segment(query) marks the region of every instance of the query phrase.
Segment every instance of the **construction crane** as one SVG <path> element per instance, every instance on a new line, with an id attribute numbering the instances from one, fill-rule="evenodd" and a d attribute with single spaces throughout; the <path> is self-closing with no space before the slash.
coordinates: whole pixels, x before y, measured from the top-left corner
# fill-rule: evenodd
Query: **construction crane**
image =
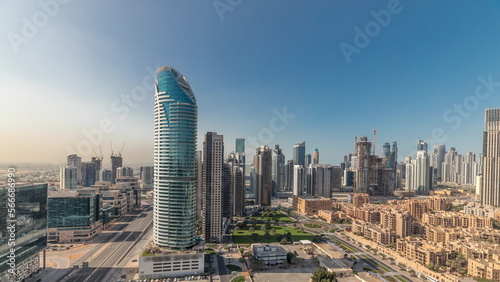
<path id="1" fill-rule="evenodd" d="M 125 145 L 125 141 L 120 151 L 118 153 L 120 157 L 121 155 L 121 154 Z"/>

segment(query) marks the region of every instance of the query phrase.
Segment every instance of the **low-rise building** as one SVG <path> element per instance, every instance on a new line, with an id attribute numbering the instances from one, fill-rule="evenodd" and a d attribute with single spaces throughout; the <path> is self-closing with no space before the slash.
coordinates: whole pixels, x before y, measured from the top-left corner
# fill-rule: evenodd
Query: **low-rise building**
<path id="1" fill-rule="evenodd" d="M 333 202 L 332 198 L 318 197 L 299 196 L 295 196 L 293 201 L 294 205 L 294 210 L 299 213 L 305 215 L 317 215 L 319 210 L 332 210 Z"/>
<path id="2" fill-rule="evenodd" d="M 251 244 L 253 255 L 257 260 L 263 260 L 266 265 L 280 265 L 285 262 L 287 258 L 287 254 L 286 250 L 282 247 L 278 245 L 264 244 Z"/>

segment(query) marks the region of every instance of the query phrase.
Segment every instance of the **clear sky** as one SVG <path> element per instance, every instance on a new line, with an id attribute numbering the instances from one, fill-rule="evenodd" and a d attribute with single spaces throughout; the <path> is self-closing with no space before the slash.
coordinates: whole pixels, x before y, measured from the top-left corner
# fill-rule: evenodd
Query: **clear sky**
<path id="1" fill-rule="evenodd" d="M 199 149 L 205 132 L 214 131 L 224 135 L 227 153 L 233 150 L 235 137 L 255 138 L 254 144 L 281 145 L 287 158 L 292 159 L 292 144 L 305 140 L 307 154 L 319 148 L 321 163 L 340 164 L 343 155 L 352 152 L 354 136 L 372 136 L 372 130 L 377 129 L 377 148 L 385 142 L 397 141 L 399 145 L 399 160 L 414 153 L 419 139 L 427 140 L 430 148 L 438 142 L 453 146 L 461 153 L 471 150 L 479 153 L 481 149 L 484 109 L 500 107 L 500 1 L 259 1 L 237 0 L 203 1 L 94 1 L 42 0 L 38 1 L 0 1 L 0 65 L 1 121 L 0 162 L 64 162 L 66 155 L 75 151 L 87 162 L 93 154 L 87 145 L 102 146 L 106 166 L 109 166 L 110 140 L 116 153 L 126 141 L 123 151 L 124 163 L 153 162 L 153 106 L 152 73 L 158 66 L 171 65 L 187 77 L 197 98 L 199 110 Z M 254 149 L 247 143 L 247 154 Z M 288 117 L 282 120 L 285 107 Z"/>

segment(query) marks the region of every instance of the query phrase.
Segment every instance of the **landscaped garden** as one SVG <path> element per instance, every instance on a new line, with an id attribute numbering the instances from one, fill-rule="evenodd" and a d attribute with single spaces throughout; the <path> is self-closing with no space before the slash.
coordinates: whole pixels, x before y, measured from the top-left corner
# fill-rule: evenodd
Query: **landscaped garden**
<path id="1" fill-rule="evenodd" d="M 270 225 L 258 224 L 247 224 L 243 226 L 235 228 L 233 234 L 233 242 L 236 244 L 267 243 L 281 242 L 286 234 L 289 233 L 292 240 L 287 240 L 288 242 L 293 241 L 305 240 L 309 240 L 313 241 L 316 235 L 300 230 L 288 227 Z"/>
<path id="2" fill-rule="evenodd" d="M 257 220 L 260 221 L 272 221 L 285 223 L 290 222 L 293 220 L 285 214 L 279 211 L 263 211 L 251 217 L 251 219 Z"/>
<path id="3" fill-rule="evenodd" d="M 305 223 L 304 226 L 309 228 L 318 229 L 322 228 L 324 227 L 320 224 L 312 223 Z"/>

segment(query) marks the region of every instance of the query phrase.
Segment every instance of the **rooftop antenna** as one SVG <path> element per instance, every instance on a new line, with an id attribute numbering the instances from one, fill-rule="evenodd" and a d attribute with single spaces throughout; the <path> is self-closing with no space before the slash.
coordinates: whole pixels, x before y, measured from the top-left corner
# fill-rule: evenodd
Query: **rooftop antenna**
<path id="1" fill-rule="evenodd" d="M 112 146 L 112 142 L 110 139 L 111 153 L 112 157 L 114 154 Z"/>

